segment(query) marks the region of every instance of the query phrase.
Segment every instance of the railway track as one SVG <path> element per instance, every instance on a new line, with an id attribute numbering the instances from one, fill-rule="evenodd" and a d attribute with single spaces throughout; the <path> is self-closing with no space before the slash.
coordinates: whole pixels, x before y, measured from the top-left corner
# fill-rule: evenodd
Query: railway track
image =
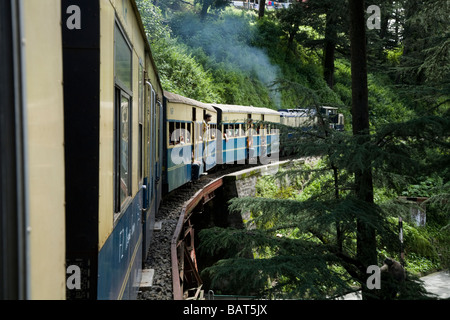
<path id="1" fill-rule="evenodd" d="M 141 288 L 138 294 L 138 300 L 173 300 L 172 273 L 171 248 L 171 242 L 181 213 L 184 205 L 188 201 L 200 190 L 213 181 L 225 175 L 255 166 L 257 165 L 234 165 L 226 168 L 226 169 L 211 173 L 207 175 L 201 176 L 199 180 L 187 184 L 170 193 L 163 198 L 160 208 L 156 215 L 155 221 L 161 223 L 161 230 L 154 231 L 151 245 L 144 265 L 144 269 L 154 269 L 152 286 L 145 288 Z"/>

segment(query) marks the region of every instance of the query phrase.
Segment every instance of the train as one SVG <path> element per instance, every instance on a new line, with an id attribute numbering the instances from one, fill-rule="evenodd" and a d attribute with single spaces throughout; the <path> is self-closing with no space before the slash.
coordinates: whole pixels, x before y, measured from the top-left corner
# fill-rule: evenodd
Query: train
<path id="1" fill-rule="evenodd" d="M 310 129 L 319 124 L 319 116 L 326 119 L 328 124 L 330 128 L 339 131 L 344 131 L 344 115 L 338 112 L 338 108 L 329 106 L 319 106 L 319 107 L 288 109 L 279 109 L 280 117 L 280 123 L 287 126 L 294 127 L 302 127 L 306 129 Z"/>
<path id="2" fill-rule="evenodd" d="M 0 252 L 0 299 L 87 299 L 100 300 L 135 299 L 139 288 L 143 264 L 151 244 L 155 215 L 165 195 L 213 170 L 219 170 L 223 165 L 248 161 L 275 160 L 279 149 L 279 135 L 272 124 L 290 120 L 292 113 L 259 107 L 205 103 L 163 90 L 158 72 L 135 0 L 39 0 L 9 0 L 0 2 L 1 70 L 0 103 L 1 182 L 0 189 L 1 217 Z M 337 116 L 336 125 L 340 125 L 337 110 L 329 108 Z"/>

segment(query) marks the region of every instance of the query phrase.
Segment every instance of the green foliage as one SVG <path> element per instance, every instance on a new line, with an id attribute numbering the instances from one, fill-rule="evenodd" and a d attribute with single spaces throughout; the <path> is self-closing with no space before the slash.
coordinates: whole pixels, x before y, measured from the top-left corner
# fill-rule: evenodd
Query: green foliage
<path id="1" fill-rule="evenodd" d="M 202 101 L 211 102 L 220 101 L 214 89 L 215 85 L 214 81 L 210 73 L 204 70 L 189 53 L 184 45 L 175 43 L 170 45 L 168 44 L 174 40 L 166 40 L 167 47 L 154 46 L 154 51 L 158 53 L 155 58 L 155 61 L 158 66 L 162 84 L 166 90 Z"/>
<path id="2" fill-rule="evenodd" d="M 388 61 L 391 66 L 398 66 L 400 63 L 401 56 L 403 55 L 403 47 L 398 47 L 400 48 L 395 48 L 390 50 L 388 49 L 385 51 L 386 55 Z"/>
<path id="3" fill-rule="evenodd" d="M 136 0 L 136 3 L 140 12 L 141 18 L 146 31 L 147 37 L 151 43 L 157 42 L 161 39 L 169 39 L 171 32 L 170 28 L 164 23 L 163 15 L 161 9 L 153 5 L 151 1 L 147 0 Z"/>
<path id="4" fill-rule="evenodd" d="M 199 17 L 198 13 L 187 10 L 169 11 L 181 5 L 171 1 L 165 2 L 166 17 L 147 0 L 141 0 L 137 3 L 146 15 L 143 19 L 164 89 L 203 101 L 257 106 L 273 108 L 318 107 L 322 105 L 338 106 L 346 119 L 346 132 L 335 132 L 320 124 L 311 130 L 287 128 L 281 125 L 283 151 L 293 152 L 297 157 L 321 157 L 318 166 L 303 166 L 259 181 L 257 188 L 258 197 L 234 199 L 229 210 L 251 212 L 251 219 L 247 222 L 254 230 L 242 230 L 214 228 L 200 231 L 201 247 L 207 254 L 219 254 L 223 259 L 203 272 L 213 279 L 213 285 L 228 293 L 255 294 L 267 297 L 322 299 L 345 293 L 355 284 L 364 285 L 367 275 L 358 258 L 357 238 L 363 230 L 357 227 L 357 221 L 376 230 L 379 258 L 398 255 L 399 245 L 396 218 L 409 215 L 409 207 L 396 199 L 400 195 L 429 195 L 430 221 L 435 231 L 404 224 L 407 270 L 414 272 L 428 272 L 435 268 L 449 265 L 450 177 L 449 149 L 450 115 L 448 111 L 448 42 L 445 38 L 447 30 L 441 28 L 445 10 L 439 8 L 439 1 L 421 2 L 426 9 L 422 12 L 411 9 L 410 2 L 377 0 L 383 9 L 383 17 L 390 17 L 397 26 L 402 26 L 402 5 L 406 8 L 405 40 L 401 43 L 401 27 L 392 35 L 388 29 L 371 32 L 368 37 L 370 62 L 368 80 L 371 131 L 361 139 L 351 136 L 351 69 L 347 54 L 348 42 L 346 32 L 337 30 L 337 55 L 335 59 L 335 85 L 331 90 L 323 78 L 322 50 L 327 17 L 337 18 L 341 27 L 346 23 L 342 12 L 322 10 L 321 4 L 336 5 L 336 1 L 318 1 L 318 11 L 302 20 L 286 11 L 257 19 L 255 14 L 231 8 Z M 356 198 L 354 171 L 372 171 L 375 203 L 369 204 Z M 422 297 L 423 289 L 413 274 L 400 291 L 399 298 Z M 420 25 L 427 30 L 411 29 L 421 16 Z M 433 23 L 429 12 L 438 13 L 439 21 Z M 290 185 L 279 184 L 278 179 L 290 180 Z M 405 87 L 408 91 L 399 90 L 399 85 Z M 288 140 L 287 132 L 295 134 Z"/>
<path id="5" fill-rule="evenodd" d="M 204 21 L 192 13 L 180 13 L 174 14 L 170 21 L 173 32 L 182 42 L 186 44 L 190 51 L 206 70 L 210 70 L 214 80 L 216 92 L 223 103 L 260 106 L 272 108 L 278 104 L 278 98 L 276 93 L 271 91 L 270 86 L 279 75 L 278 67 L 271 63 L 264 51 L 252 45 L 252 40 L 256 32 L 255 28 L 252 23 L 253 17 L 232 9 L 225 9 L 218 18 L 210 17 Z"/>
<path id="6" fill-rule="evenodd" d="M 152 47 L 152 53 L 156 63 L 161 80 L 162 85 L 165 90 L 193 98 L 199 100 L 212 102 L 218 100 L 213 79 L 210 73 L 205 70 L 193 57 L 188 51 L 186 46 L 171 38 L 171 31 L 170 27 L 166 25 L 160 9 L 154 6 L 150 1 L 142 0 L 136 2 L 141 13 L 145 30 Z"/>
<path id="7" fill-rule="evenodd" d="M 415 184 L 409 184 L 406 189 L 406 190 L 402 192 L 402 196 L 413 197 L 430 197 L 438 193 L 439 193 L 439 189 L 443 188 L 443 181 L 442 177 L 436 175 L 432 177 L 426 177 L 421 182 L 420 180 Z"/>
<path id="8" fill-rule="evenodd" d="M 450 229 L 449 224 L 443 227 L 441 225 L 431 224 L 427 226 L 427 231 L 431 238 L 433 246 L 435 247 L 439 257 L 440 264 L 440 268 L 450 270 Z M 446 221 L 448 224 L 448 215 Z"/>
<path id="9" fill-rule="evenodd" d="M 399 99 L 394 89 L 394 85 L 389 77 L 384 74 L 378 73 L 368 75 L 369 103 L 369 114 L 371 127 L 375 128 L 381 125 L 393 122 L 400 122 L 411 118 L 413 114 Z M 347 106 L 351 106 L 351 74 L 350 63 L 345 60 L 337 60 L 335 73 L 336 83 L 334 90 L 338 95 L 341 101 Z M 346 114 L 348 120 L 351 117 L 348 111 Z"/>
<path id="10" fill-rule="evenodd" d="M 238 198 L 231 201 L 230 211 L 252 212 L 252 219 L 248 224 L 257 227 L 257 231 L 235 230 L 230 238 L 238 239 L 242 251 L 265 253 L 264 259 L 275 261 L 281 251 L 287 252 L 301 264 L 307 256 L 300 256 L 298 252 L 308 252 L 299 247 L 291 246 L 290 240 L 299 245 L 313 245 L 327 257 L 327 269 L 319 270 L 323 278 L 334 279 L 335 266 L 341 267 L 340 280 L 347 284 L 358 282 L 363 285 L 365 280 L 364 269 L 360 266 L 356 255 L 357 221 L 377 230 L 378 248 L 386 248 L 379 255 L 397 256 L 399 252 L 397 221 L 398 216 L 409 216 L 409 205 L 396 200 L 401 188 L 411 182 L 415 172 L 420 172 L 430 164 L 423 161 L 428 151 L 437 147 L 444 148 L 448 139 L 449 119 L 441 117 L 423 117 L 390 125 L 381 125 L 361 144 L 358 138 L 345 133 L 316 131 L 290 130 L 299 135 L 294 138 L 294 151 L 297 156 L 319 156 L 323 159 L 316 167 L 305 166 L 264 179 L 258 187 L 258 194 L 272 198 Z M 412 271 L 420 270 L 426 272 L 440 265 L 433 240 L 424 229 L 416 228 L 405 222 L 404 228 L 407 263 L 418 264 Z M 283 296 L 288 292 L 297 294 L 297 298 L 309 298 L 312 291 L 323 284 L 307 279 L 315 276 L 307 272 L 299 282 L 278 270 L 278 274 L 267 273 L 262 269 L 257 278 L 264 284 L 259 293 Z M 376 200 L 373 205 L 354 197 L 354 181 L 351 173 L 366 168 L 363 159 L 368 159 L 373 170 Z M 223 274 L 220 267 L 234 268 L 235 274 L 239 273 L 240 264 L 250 272 L 250 266 L 266 267 L 262 261 L 244 263 L 243 257 L 235 264 L 236 260 L 231 256 L 220 264 L 206 269 L 214 279 Z M 333 285 L 322 283 L 330 290 L 320 292 L 321 297 L 346 290 L 342 283 L 335 281 Z M 290 188 L 276 189 L 276 180 L 286 175 L 293 183 Z M 203 230 L 201 239 L 214 246 L 208 239 L 219 231 Z M 281 237 L 286 248 L 273 247 L 272 242 Z M 314 91 L 303 88 L 310 96 L 311 102 L 320 99 Z M 240 239 L 240 233 L 255 235 L 253 242 L 247 239 Z M 230 243 L 230 247 L 222 241 L 217 247 L 232 249 L 237 243 Z M 437 172 L 441 172 L 442 165 L 432 167 Z M 226 237 L 227 230 L 220 230 L 221 236 Z M 414 287 L 415 283 L 408 283 L 407 288 Z M 267 283 L 284 284 L 279 286 L 272 286 Z M 443 160 L 435 157 L 436 164 Z M 338 168 L 335 176 L 333 167 Z M 441 158 L 447 154 L 442 151 Z M 308 291 L 304 286 L 311 286 Z"/>
<path id="11" fill-rule="evenodd" d="M 449 93 L 450 89 L 450 47 L 448 21 L 450 6 L 448 1 L 432 0 L 428 1 L 417 0 L 405 2 L 405 20 L 403 46 L 403 54 L 395 73 L 396 80 L 402 87 L 400 91 L 405 98 L 412 100 L 411 107 L 421 113 L 432 114 L 439 114 L 448 110 L 450 103 Z"/>
<path id="12" fill-rule="evenodd" d="M 428 274 L 436 271 L 440 269 L 440 264 L 434 259 L 430 259 L 425 256 L 412 252 L 408 254 L 405 263 L 405 268 L 410 272 L 414 274 L 421 275 Z"/>

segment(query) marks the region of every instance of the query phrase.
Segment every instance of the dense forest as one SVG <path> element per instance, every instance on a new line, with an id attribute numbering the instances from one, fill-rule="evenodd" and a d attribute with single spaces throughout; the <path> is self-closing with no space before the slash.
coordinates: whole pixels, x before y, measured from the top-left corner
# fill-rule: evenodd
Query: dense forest
<path id="1" fill-rule="evenodd" d="M 327 299 L 363 288 L 363 299 L 423 299 L 425 295 L 418 277 L 430 272 L 449 268 L 450 262 L 450 56 L 449 1 L 435 0 L 365 1 L 347 0 L 323 0 L 294 2 L 287 8 L 272 9 L 261 4 L 258 9 L 236 8 L 223 0 L 137 0 L 138 5 L 164 89 L 201 101 L 273 108 L 316 108 L 324 105 L 337 107 L 345 116 L 345 131 L 337 132 L 323 126 L 314 131 L 298 130 L 295 139 L 283 140 L 287 129 L 280 126 L 285 152 L 312 160 L 299 167 L 258 181 L 257 198 L 239 198 L 231 201 L 230 210 L 251 211 L 250 229 L 242 230 L 213 228 L 201 231 L 201 248 L 205 254 L 222 253 L 222 259 L 201 273 L 217 292 L 252 295 L 270 298 Z M 392 279 L 382 279 L 382 290 L 369 290 L 366 285 L 368 265 L 382 265 L 387 256 L 400 261 L 398 217 L 403 218 L 405 281 L 392 288 Z M 418 226 L 411 217 L 411 210 L 426 208 L 426 226 Z M 410 199 L 418 197 L 426 201 L 420 204 Z"/>

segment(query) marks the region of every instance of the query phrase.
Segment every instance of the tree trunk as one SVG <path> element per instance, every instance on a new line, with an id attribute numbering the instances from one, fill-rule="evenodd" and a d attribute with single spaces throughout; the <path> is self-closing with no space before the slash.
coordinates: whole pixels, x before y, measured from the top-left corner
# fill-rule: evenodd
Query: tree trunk
<path id="1" fill-rule="evenodd" d="M 259 8 L 258 17 L 260 18 L 264 17 L 265 11 L 265 6 L 266 0 L 259 0 Z"/>
<path id="2" fill-rule="evenodd" d="M 296 23 L 295 22 L 289 31 L 288 46 L 288 50 L 294 51 L 294 43 L 295 37 L 297 33 L 299 27 L 300 26 Z"/>
<path id="3" fill-rule="evenodd" d="M 204 20 L 206 18 L 208 9 L 210 5 L 210 1 L 208 0 L 204 0 L 202 4 L 202 8 L 200 14 L 201 20 Z"/>
<path id="4" fill-rule="evenodd" d="M 353 136 L 359 136 L 359 143 L 362 144 L 368 141 L 369 125 L 368 98 L 366 43 L 365 5 L 363 0 L 349 0 L 350 22 L 351 60 L 352 88 L 352 116 Z M 357 222 L 357 259 L 362 265 L 363 270 L 361 270 L 362 278 L 366 275 L 365 271 L 369 265 L 377 265 L 377 260 L 375 230 L 369 225 L 358 219 Z M 356 170 L 355 175 L 356 196 L 361 200 L 367 202 L 370 207 L 374 203 L 373 194 L 372 170 L 366 154 L 363 165 L 363 169 Z M 363 287 L 362 293 L 363 299 L 367 299 L 369 291 L 366 286 L 364 279 L 360 279 Z"/>
<path id="5" fill-rule="evenodd" d="M 330 13 L 327 13 L 326 18 L 325 38 L 324 49 L 324 78 L 329 87 L 333 90 L 334 82 L 334 73 L 335 65 L 334 67 L 335 53 L 336 39 L 337 35 L 335 23 Z"/>

